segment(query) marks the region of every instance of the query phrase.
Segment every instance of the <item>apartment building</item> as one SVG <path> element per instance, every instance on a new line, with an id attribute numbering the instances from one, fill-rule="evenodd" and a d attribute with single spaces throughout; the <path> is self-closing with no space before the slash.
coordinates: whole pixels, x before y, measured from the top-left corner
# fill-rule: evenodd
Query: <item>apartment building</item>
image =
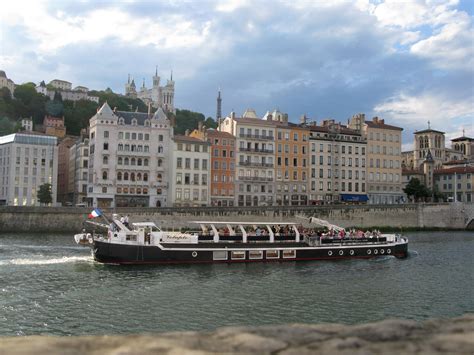
<path id="1" fill-rule="evenodd" d="M 28 133 L 16 133 L 9 135 L 0 137 L 0 205 L 27 206 L 36 206 L 40 205 L 37 194 L 41 185 L 48 183 L 52 188 L 52 205 L 56 205 L 57 194 L 58 158 L 57 137 Z"/>
<path id="2" fill-rule="evenodd" d="M 308 205 L 308 191 L 310 166 L 309 143 L 310 129 L 286 122 L 281 122 L 276 125 L 276 139 L 275 143 L 276 149 L 275 158 L 276 164 L 275 169 L 276 177 L 275 181 L 276 193 L 276 205 Z"/>
<path id="3" fill-rule="evenodd" d="M 170 188 L 171 206 L 179 207 L 188 206 L 196 207 L 201 206 L 207 206 L 210 204 L 209 177 L 210 148 L 211 144 L 206 140 L 199 139 L 188 135 L 176 135 L 172 141 L 171 160 L 171 171 Z"/>
<path id="4" fill-rule="evenodd" d="M 69 150 L 69 159 L 68 194 L 68 200 L 74 204 L 81 203 L 88 203 L 87 195 L 88 179 L 89 142 L 89 139 L 87 138 L 77 140 L 73 146 Z"/>
<path id="5" fill-rule="evenodd" d="M 467 202 L 473 202 L 474 194 L 474 166 L 464 166 L 462 167 L 445 168 L 434 171 L 434 183 L 437 188 L 437 190 L 445 195 L 448 201 Z"/>
<path id="6" fill-rule="evenodd" d="M 236 117 L 233 112 L 221 122 L 220 131 L 228 133 L 236 137 L 236 166 L 235 184 L 236 188 L 235 195 L 236 196 L 235 205 L 240 206 L 268 206 L 274 204 L 275 178 L 274 160 L 275 156 L 275 124 L 270 121 L 260 119 L 252 109 L 248 109 L 241 117 Z"/>
<path id="7" fill-rule="evenodd" d="M 210 200 L 211 206 L 234 206 L 235 196 L 235 187 L 234 183 L 235 173 L 235 137 L 229 133 L 211 129 L 207 129 L 200 123 L 198 129 L 193 131 L 189 136 L 208 141 L 211 144 L 210 149 Z"/>
<path id="8" fill-rule="evenodd" d="M 310 165 L 311 169 L 310 182 L 310 204 L 318 204 L 340 202 L 366 202 L 368 198 L 366 192 L 366 152 L 367 144 L 361 133 L 357 130 L 350 129 L 332 120 L 323 120 L 321 125 L 313 123 L 306 126 L 310 131 L 309 143 L 310 147 Z"/>
<path id="9" fill-rule="evenodd" d="M 58 202 L 64 203 L 69 200 L 69 193 L 68 189 L 69 185 L 70 163 L 70 149 L 75 143 L 77 137 L 68 136 L 62 139 L 61 139 L 58 145 L 58 177 L 57 196 Z"/>
<path id="10" fill-rule="evenodd" d="M 169 160 L 172 143 L 173 129 L 165 113 L 160 107 L 154 114 L 148 113 L 113 111 L 106 102 L 90 120 L 89 155 L 88 197 L 93 207 L 122 207 L 129 206 L 160 207 L 168 205 Z"/>
<path id="11" fill-rule="evenodd" d="M 402 168 L 401 145 L 403 128 L 386 124 L 384 119 L 375 117 L 371 120 L 366 120 L 364 114 L 358 114 L 353 116 L 350 122 L 350 127 L 361 132 L 363 136 L 367 141 L 367 190 L 370 204 L 388 204 L 401 203 L 404 198 L 404 194 L 402 190 Z"/>

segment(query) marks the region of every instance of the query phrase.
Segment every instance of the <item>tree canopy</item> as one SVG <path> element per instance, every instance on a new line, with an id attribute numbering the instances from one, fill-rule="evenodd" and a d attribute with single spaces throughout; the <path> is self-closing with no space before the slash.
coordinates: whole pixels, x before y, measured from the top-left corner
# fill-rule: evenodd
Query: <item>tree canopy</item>
<path id="1" fill-rule="evenodd" d="M 42 204 L 51 204 L 52 202 L 52 192 L 51 188 L 52 188 L 51 184 L 47 183 L 46 183 L 39 186 L 38 197 L 39 202 Z"/>
<path id="2" fill-rule="evenodd" d="M 217 126 L 216 122 L 210 117 L 206 118 L 202 113 L 195 112 L 185 109 L 181 110 L 177 109 L 176 112 L 176 126 L 174 130 L 176 134 L 184 134 L 187 129 L 191 131 L 198 128 L 198 123 L 201 122 L 208 128 L 216 128 Z"/>
<path id="3" fill-rule="evenodd" d="M 414 197 L 415 201 L 420 201 L 418 200 L 423 199 L 431 196 L 431 191 L 423 184 L 421 182 L 418 178 L 411 178 L 411 179 L 407 185 L 403 190 L 409 197 Z"/>

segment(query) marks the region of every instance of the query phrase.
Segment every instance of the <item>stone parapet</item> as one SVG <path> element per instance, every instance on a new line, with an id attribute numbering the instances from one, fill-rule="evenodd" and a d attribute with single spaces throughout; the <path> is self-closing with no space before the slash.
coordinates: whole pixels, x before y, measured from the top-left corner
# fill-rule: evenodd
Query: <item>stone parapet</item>
<path id="1" fill-rule="evenodd" d="M 293 354 L 297 355 L 312 354 L 397 354 L 472 354 L 474 347 L 474 314 L 467 314 L 458 318 L 419 322 L 408 320 L 385 320 L 380 322 L 354 325 L 328 324 L 299 324 L 257 327 L 228 327 L 209 332 L 181 332 L 139 335 L 117 336 L 96 336 L 64 337 L 32 336 L 0 339 L 0 352 L 11 355 L 28 354 L 43 355 L 66 354 L 70 355 L 89 354 L 107 355 L 112 354 L 241 354 Z"/>

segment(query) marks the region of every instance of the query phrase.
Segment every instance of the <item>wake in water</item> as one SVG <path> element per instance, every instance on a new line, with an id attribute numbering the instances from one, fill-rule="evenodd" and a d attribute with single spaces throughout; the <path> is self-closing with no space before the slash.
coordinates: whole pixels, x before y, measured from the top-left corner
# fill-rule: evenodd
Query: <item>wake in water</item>
<path id="1" fill-rule="evenodd" d="M 59 264 L 70 263 L 87 262 L 91 262 L 92 258 L 89 256 L 73 256 L 71 257 L 54 258 L 46 259 L 35 259 L 21 258 L 8 260 L 4 260 L 0 261 L 0 266 L 3 265 L 44 265 Z"/>

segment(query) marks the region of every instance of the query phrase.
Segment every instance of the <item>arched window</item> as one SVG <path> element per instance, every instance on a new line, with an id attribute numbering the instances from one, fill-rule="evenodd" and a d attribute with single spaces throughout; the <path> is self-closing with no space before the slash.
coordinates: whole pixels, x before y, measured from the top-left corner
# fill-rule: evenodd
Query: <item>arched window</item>
<path id="1" fill-rule="evenodd" d="M 108 164 L 108 156 L 103 156 L 103 162 L 104 166 L 106 164 Z"/>
<path id="2" fill-rule="evenodd" d="M 160 174 L 157 174 L 157 182 L 160 182 L 161 184 L 162 180 L 162 174 L 158 173 Z"/>
<path id="3" fill-rule="evenodd" d="M 118 144 L 118 151 L 123 151 L 123 144 Z"/>
<path id="4" fill-rule="evenodd" d="M 125 144 L 124 149 L 125 147 L 125 151 L 130 151 L 130 145 L 129 144 Z"/>
<path id="5" fill-rule="evenodd" d="M 118 165 L 122 165 L 123 163 L 123 158 L 122 157 L 118 157 Z"/>
<path id="6" fill-rule="evenodd" d="M 117 180 L 120 181 L 122 180 L 122 174 L 123 173 L 119 172 L 117 174 Z"/>
<path id="7" fill-rule="evenodd" d="M 161 167 L 163 162 L 161 158 L 159 159 L 158 160 L 158 167 Z"/>
<path id="8" fill-rule="evenodd" d="M 161 195 L 162 194 L 162 190 L 163 189 L 159 188 L 157 190 L 157 195 Z"/>
<path id="9" fill-rule="evenodd" d="M 141 181 L 142 177 L 141 173 L 137 173 L 137 178 L 136 176 L 137 181 Z"/>
<path id="10" fill-rule="evenodd" d="M 128 167 L 129 163 L 129 159 L 127 156 L 124 160 L 124 165 L 127 165 Z"/>
<path id="11" fill-rule="evenodd" d="M 158 146 L 158 153 L 163 153 L 163 146 L 159 145 L 161 146 Z"/>
<path id="12" fill-rule="evenodd" d="M 129 180 L 129 176 L 128 172 L 125 172 L 124 175 L 123 179 L 127 181 Z"/>
<path id="13" fill-rule="evenodd" d="M 102 176 L 103 180 L 107 180 L 108 175 L 106 171 L 103 171 L 103 172 Z"/>
<path id="14" fill-rule="evenodd" d="M 425 148 L 429 148 L 429 140 L 428 136 L 425 136 L 424 139 L 424 146 Z"/>
<path id="15" fill-rule="evenodd" d="M 137 159 L 137 164 L 138 166 L 142 166 L 142 159 L 140 158 Z"/>
<path id="16" fill-rule="evenodd" d="M 124 125 L 124 120 L 122 117 L 118 119 L 120 120 L 118 121 L 119 125 Z"/>
<path id="17" fill-rule="evenodd" d="M 148 158 L 147 160 L 145 157 L 144 162 L 144 166 L 148 166 L 149 164 Z"/>
<path id="18" fill-rule="evenodd" d="M 135 181 L 135 173 L 131 173 L 130 175 L 130 179 L 131 181 Z"/>
<path id="19" fill-rule="evenodd" d="M 137 124 L 137 119 L 135 118 L 133 118 L 131 122 L 132 127 L 133 126 L 136 126 Z"/>
<path id="20" fill-rule="evenodd" d="M 143 150 L 143 146 L 142 145 L 138 145 L 137 147 L 137 151 L 140 152 L 144 151 Z"/>
<path id="21" fill-rule="evenodd" d="M 150 125 L 150 120 L 146 119 L 144 123 L 145 127 L 149 127 Z"/>
<path id="22" fill-rule="evenodd" d="M 149 152 L 149 147 L 150 146 L 146 145 L 144 147 L 144 152 Z"/>
<path id="23" fill-rule="evenodd" d="M 141 194 L 141 188 L 137 188 L 136 192 L 137 194 Z"/>
<path id="24" fill-rule="evenodd" d="M 136 159 L 135 158 L 131 158 L 131 165 L 134 166 L 136 165 Z"/>
<path id="25" fill-rule="evenodd" d="M 136 145 L 132 144 L 134 145 L 131 145 L 131 151 L 134 152 L 136 151 Z"/>
<path id="26" fill-rule="evenodd" d="M 144 173 L 143 177 L 143 181 L 148 181 L 148 174 L 146 173 Z"/>

